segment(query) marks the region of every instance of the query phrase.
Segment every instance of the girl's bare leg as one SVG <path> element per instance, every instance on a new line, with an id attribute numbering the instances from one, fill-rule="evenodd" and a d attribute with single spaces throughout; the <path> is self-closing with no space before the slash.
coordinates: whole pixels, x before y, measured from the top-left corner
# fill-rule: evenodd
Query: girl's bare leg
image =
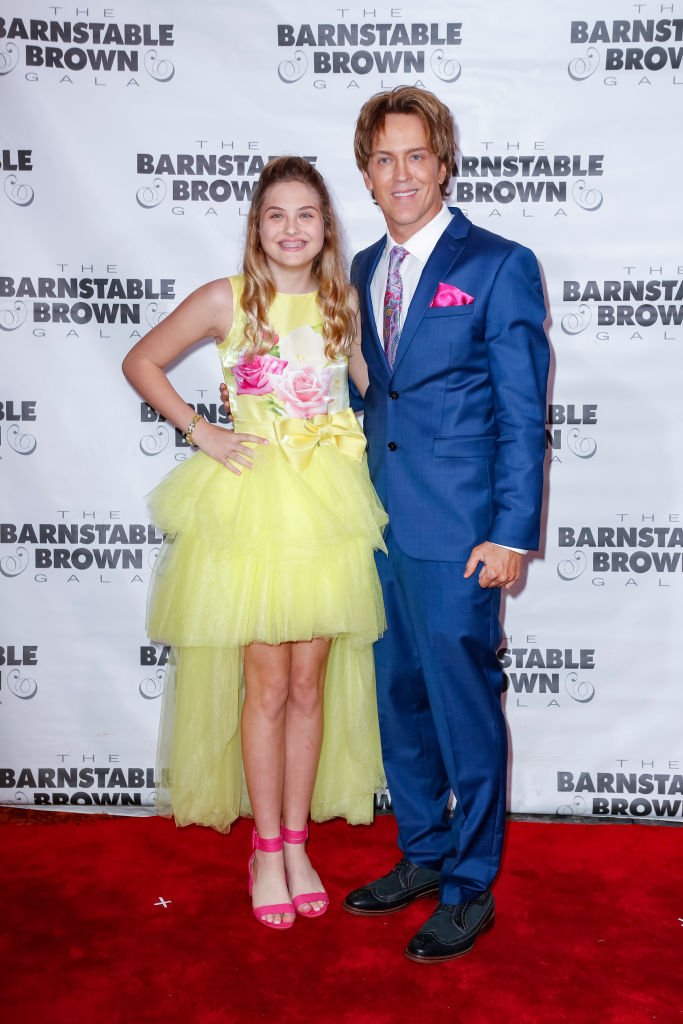
<path id="1" fill-rule="evenodd" d="M 265 839 L 280 836 L 285 774 L 285 742 L 287 722 L 287 710 L 293 644 L 286 643 L 275 646 L 252 642 L 244 651 L 245 696 L 241 724 L 242 747 L 245 775 L 257 832 Z M 256 851 L 254 866 L 253 906 L 286 903 L 290 901 L 285 873 L 283 854 Z M 270 914 L 265 919 L 275 923 L 293 919 L 291 914 Z"/>
<path id="2" fill-rule="evenodd" d="M 326 668 L 331 642 L 323 637 L 310 641 L 290 644 L 291 652 L 289 687 L 286 709 L 285 748 L 285 767 L 282 812 L 284 824 L 291 829 L 304 830 L 308 819 L 312 794 L 316 777 L 323 733 L 323 699 Z M 307 892 L 321 891 L 323 887 L 319 877 L 311 865 L 303 844 L 285 844 L 284 857 L 291 896 Z M 311 909 L 319 910 L 324 904 L 321 900 L 302 905 L 300 909 L 306 914 Z"/>

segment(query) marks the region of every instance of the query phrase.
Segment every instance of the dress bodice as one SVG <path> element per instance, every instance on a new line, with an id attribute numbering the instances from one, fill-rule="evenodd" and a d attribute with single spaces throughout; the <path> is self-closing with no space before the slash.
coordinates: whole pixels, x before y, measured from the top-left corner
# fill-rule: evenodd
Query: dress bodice
<path id="1" fill-rule="evenodd" d="M 276 333 L 275 344 L 268 353 L 245 360 L 244 315 L 239 303 L 243 285 L 242 274 L 229 278 L 233 296 L 233 324 L 225 340 L 217 346 L 236 429 L 246 423 L 253 429 L 256 424 L 268 425 L 283 417 L 310 419 L 317 415 L 335 413 L 349 406 L 348 361 L 344 356 L 332 361 L 325 353 L 322 329 L 322 318 L 317 301 L 317 292 L 302 294 L 277 293 L 270 308 L 270 321 Z"/>

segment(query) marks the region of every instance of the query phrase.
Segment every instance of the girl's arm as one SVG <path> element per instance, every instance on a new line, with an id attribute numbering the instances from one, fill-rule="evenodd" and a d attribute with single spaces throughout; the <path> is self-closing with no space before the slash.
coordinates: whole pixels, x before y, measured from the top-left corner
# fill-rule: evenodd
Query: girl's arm
<path id="1" fill-rule="evenodd" d="M 350 288 L 349 301 L 355 315 L 355 329 L 349 355 L 349 372 L 356 387 L 363 398 L 369 384 L 367 366 L 361 350 L 361 337 L 360 314 L 356 289 Z"/>
<path id="2" fill-rule="evenodd" d="M 122 369 L 128 380 L 148 403 L 179 429 L 185 431 L 195 415 L 194 409 L 188 405 L 173 387 L 164 371 L 168 365 L 204 338 L 212 336 L 219 341 L 225 338 L 233 322 L 232 293 L 228 279 L 207 283 L 196 290 L 133 347 L 124 359 Z M 238 475 L 240 471 L 231 463 L 237 463 L 251 469 L 251 450 L 244 446 L 244 441 L 268 443 L 254 435 L 237 434 L 212 425 L 202 419 L 197 423 L 192 435 L 193 442 L 202 450 Z"/>

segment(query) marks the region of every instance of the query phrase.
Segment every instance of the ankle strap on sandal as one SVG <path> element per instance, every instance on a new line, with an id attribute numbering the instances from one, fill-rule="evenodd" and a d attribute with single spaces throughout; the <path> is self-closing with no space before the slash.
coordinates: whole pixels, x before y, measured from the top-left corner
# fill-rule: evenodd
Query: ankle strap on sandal
<path id="1" fill-rule="evenodd" d="M 281 832 L 284 842 L 291 844 L 300 844 L 305 843 L 308 837 L 308 826 L 306 826 L 301 830 L 297 830 L 289 829 L 283 825 Z"/>
<path id="2" fill-rule="evenodd" d="M 283 839 L 282 835 L 271 838 L 262 838 L 254 827 L 252 838 L 252 849 L 264 852 L 280 852 L 283 848 Z"/>

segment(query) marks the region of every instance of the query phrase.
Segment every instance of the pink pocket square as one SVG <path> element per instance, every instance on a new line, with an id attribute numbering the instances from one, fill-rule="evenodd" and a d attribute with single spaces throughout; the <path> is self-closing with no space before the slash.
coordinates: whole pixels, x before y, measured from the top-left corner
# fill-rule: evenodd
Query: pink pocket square
<path id="1" fill-rule="evenodd" d="M 438 287 L 429 308 L 468 305 L 474 303 L 474 297 L 463 291 L 456 286 L 444 283 L 439 283 Z"/>

